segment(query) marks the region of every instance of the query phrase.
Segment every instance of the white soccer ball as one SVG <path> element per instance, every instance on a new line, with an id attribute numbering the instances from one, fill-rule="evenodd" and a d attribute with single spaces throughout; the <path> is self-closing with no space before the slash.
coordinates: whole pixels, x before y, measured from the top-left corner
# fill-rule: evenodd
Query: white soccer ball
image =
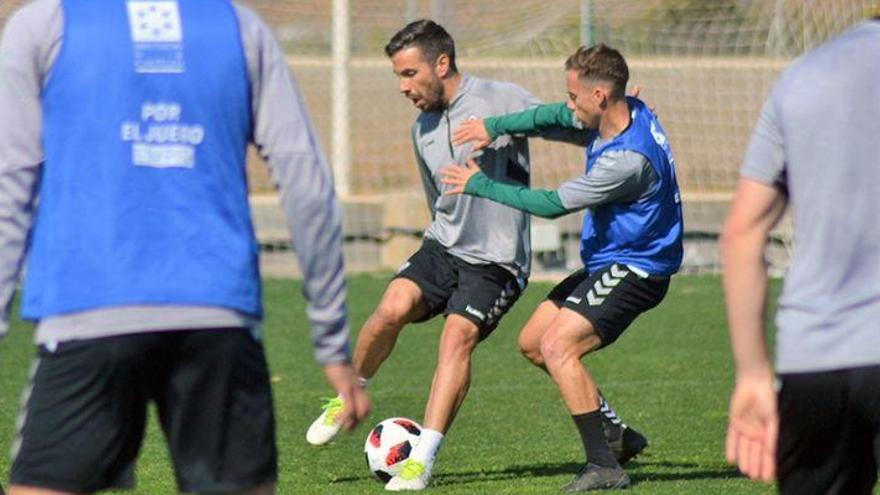
<path id="1" fill-rule="evenodd" d="M 412 450 L 419 441 L 422 429 L 420 425 L 414 421 L 406 418 L 389 418 L 382 421 L 371 430 L 366 440 L 364 448 L 367 463 L 370 470 L 380 481 L 386 482 L 401 471 L 404 463 L 409 457 Z"/>

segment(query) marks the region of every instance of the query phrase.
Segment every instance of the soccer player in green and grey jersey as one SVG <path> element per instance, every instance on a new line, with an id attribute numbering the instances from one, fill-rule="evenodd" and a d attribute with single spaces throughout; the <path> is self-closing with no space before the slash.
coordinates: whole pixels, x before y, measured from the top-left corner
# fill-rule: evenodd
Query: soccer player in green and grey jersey
<path id="1" fill-rule="evenodd" d="M 469 190 L 482 192 L 478 197 L 500 196 L 500 204 L 520 204 L 523 210 L 544 218 L 556 218 L 574 211 L 609 203 L 637 200 L 657 182 L 658 176 L 644 155 L 628 149 L 617 149 L 603 153 L 588 172 L 563 183 L 555 190 L 535 190 L 496 188 L 489 174 L 477 174 L 468 184 Z M 481 149 L 500 138 L 512 135 L 532 134 L 539 131 L 582 126 L 566 103 L 562 102 L 533 107 L 525 111 L 508 115 L 488 117 L 480 121 L 465 122 L 454 131 L 453 142 L 460 143 L 475 141 L 475 149 Z M 601 148 L 610 141 L 600 136 L 592 142 L 588 153 Z"/>
<path id="2" fill-rule="evenodd" d="M 471 146 L 455 145 L 451 140 L 452 129 L 462 122 L 499 113 L 523 110 L 540 104 L 534 96 L 512 83 L 490 81 L 459 73 L 455 65 L 454 42 L 447 32 L 434 22 L 425 20 L 413 22 L 393 36 L 386 49 L 399 83 L 399 90 L 421 111 L 412 129 L 412 139 L 432 220 L 425 233 L 423 247 L 404 264 L 389 285 L 378 307 L 359 333 L 353 359 L 364 382 L 373 376 L 392 350 L 401 329 L 408 323 L 427 320 L 441 314 L 446 316 L 435 375 L 425 413 L 421 439 L 401 473 L 386 484 L 388 490 L 424 489 L 429 482 L 434 458 L 442 440 L 468 390 L 470 379 L 470 356 L 478 342 L 488 337 L 525 287 L 530 268 L 529 215 L 481 198 L 444 196 L 439 169 L 452 162 L 463 163 L 472 155 Z M 488 175 L 507 184 L 529 185 L 529 152 L 527 139 L 523 136 L 500 139 L 477 158 Z M 307 432 L 307 441 L 317 445 L 329 443 L 339 430 L 333 415 L 342 402 L 332 398 Z M 585 130 L 571 128 L 540 133 L 545 137 L 579 144 L 584 140 Z"/>

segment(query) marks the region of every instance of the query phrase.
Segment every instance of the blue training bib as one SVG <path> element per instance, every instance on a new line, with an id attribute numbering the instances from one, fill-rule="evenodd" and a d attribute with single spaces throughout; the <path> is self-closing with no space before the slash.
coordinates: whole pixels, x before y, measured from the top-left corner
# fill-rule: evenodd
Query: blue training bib
<path id="1" fill-rule="evenodd" d="M 626 150 L 638 153 L 646 157 L 657 175 L 659 183 L 647 197 L 628 203 L 612 203 L 600 206 L 585 215 L 582 233 L 581 256 L 585 265 L 590 272 L 613 263 L 620 263 L 634 266 L 654 275 L 671 275 L 679 270 L 683 255 L 682 239 L 683 224 L 680 194 L 675 174 L 674 159 L 665 132 L 659 122 L 643 102 L 635 98 L 627 98 L 634 117 L 629 128 L 606 144 L 589 151 L 586 166 L 587 173 L 602 154 L 612 151 Z"/>
<path id="2" fill-rule="evenodd" d="M 257 250 L 249 211 L 245 166 L 247 146 L 252 132 L 250 87 L 237 16 L 229 0 L 151 0 L 119 2 L 63 0 L 65 24 L 62 48 L 43 93 L 45 160 L 39 194 L 40 200 L 30 247 L 23 300 L 23 316 L 32 319 L 111 306 L 145 304 L 182 304 L 226 307 L 256 316 L 262 315 Z"/>

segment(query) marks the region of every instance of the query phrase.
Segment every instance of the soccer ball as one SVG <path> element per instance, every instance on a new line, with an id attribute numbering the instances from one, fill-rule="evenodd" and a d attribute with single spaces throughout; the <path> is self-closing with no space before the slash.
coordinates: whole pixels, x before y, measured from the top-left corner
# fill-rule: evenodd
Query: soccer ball
<path id="1" fill-rule="evenodd" d="M 421 433 L 421 426 L 414 421 L 406 418 L 390 418 L 382 421 L 371 430 L 365 443 L 364 450 L 367 463 L 370 470 L 381 482 L 387 482 L 401 471 L 404 463 L 409 457 L 412 450 L 419 441 Z"/>

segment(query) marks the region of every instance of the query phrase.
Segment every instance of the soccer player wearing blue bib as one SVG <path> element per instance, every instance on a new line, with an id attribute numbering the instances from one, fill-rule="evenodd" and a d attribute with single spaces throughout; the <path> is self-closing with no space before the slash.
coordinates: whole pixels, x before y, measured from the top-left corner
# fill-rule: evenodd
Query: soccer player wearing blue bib
<path id="1" fill-rule="evenodd" d="M 638 315 L 658 305 L 665 296 L 671 276 L 678 271 L 682 257 L 682 214 L 671 149 L 661 124 L 642 101 L 625 95 L 629 67 L 619 52 L 602 44 L 589 48 L 582 47 L 565 62 L 569 100 L 566 104 L 545 105 L 515 114 L 466 123 L 457 130 L 455 138 L 460 141 L 476 140 L 481 147 L 502 134 L 530 133 L 549 127 L 569 127 L 578 123 L 593 131 L 586 142 L 587 153 L 585 174 L 562 185 L 556 190 L 535 190 L 490 180 L 472 160 L 466 167 L 451 166 L 444 169 L 445 183 L 454 186 L 447 194 L 463 193 L 487 198 L 541 217 L 553 218 L 587 208 L 581 238 L 581 256 L 585 266 L 557 285 L 535 312 L 520 334 L 520 349 L 531 362 L 547 371 L 557 384 L 581 436 L 588 461 L 579 475 L 565 487 L 568 492 L 629 487 L 630 479 L 617 462 L 603 433 L 598 386 L 579 358 L 614 342 Z"/>
<path id="2" fill-rule="evenodd" d="M 348 407 L 341 413 L 347 427 L 357 424 L 370 408 L 350 363 L 340 216 L 331 178 L 303 102 L 270 29 L 250 10 L 226 0 L 139 0 L 104 2 L 85 0 L 37 0 L 22 9 L 8 22 L 0 49 L 0 280 L 0 337 L 8 328 L 9 310 L 24 257 L 28 256 L 22 301 L 23 317 L 36 321 L 37 354 L 13 446 L 10 495 L 84 494 L 133 484 L 134 463 L 143 437 L 149 403 L 155 404 L 181 492 L 263 495 L 273 493 L 277 472 L 274 417 L 268 369 L 260 336 L 262 311 L 257 244 L 251 223 L 245 165 L 247 145 L 253 142 L 274 170 L 304 276 L 316 358 Z"/>

